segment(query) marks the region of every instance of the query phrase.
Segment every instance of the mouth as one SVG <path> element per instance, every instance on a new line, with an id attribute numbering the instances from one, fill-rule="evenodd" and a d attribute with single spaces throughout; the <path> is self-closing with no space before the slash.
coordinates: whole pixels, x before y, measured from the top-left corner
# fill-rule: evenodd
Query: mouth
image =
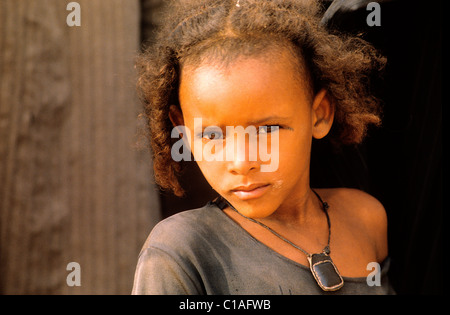
<path id="1" fill-rule="evenodd" d="M 253 185 L 241 186 L 237 187 L 231 190 L 232 194 L 236 196 L 238 198 L 242 200 L 246 200 L 255 199 L 261 197 L 268 189 L 270 185 L 271 184 L 251 184 Z"/>

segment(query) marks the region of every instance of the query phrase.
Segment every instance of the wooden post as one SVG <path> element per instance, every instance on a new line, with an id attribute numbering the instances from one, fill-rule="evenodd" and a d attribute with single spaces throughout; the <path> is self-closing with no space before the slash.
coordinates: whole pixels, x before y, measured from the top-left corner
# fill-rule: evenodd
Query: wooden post
<path id="1" fill-rule="evenodd" d="M 81 26 L 69 27 L 66 22 L 68 1 L 54 0 L 1 0 L 0 6 L 0 294 L 130 294 L 137 256 L 146 237 L 153 226 L 160 218 L 160 208 L 157 190 L 153 184 L 150 158 L 147 152 L 138 151 L 133 147 L 137 126 L 137 117 L 140 107 L 135 94 L 134 57 L 139 48 L 140 34 L 140 6 L 138 0 L 77 0 L 81 8 Z M 80 264 L 81 286 L 68 286 L 66 280 L 70 272 L 66 267 L 72 261 Z"/>

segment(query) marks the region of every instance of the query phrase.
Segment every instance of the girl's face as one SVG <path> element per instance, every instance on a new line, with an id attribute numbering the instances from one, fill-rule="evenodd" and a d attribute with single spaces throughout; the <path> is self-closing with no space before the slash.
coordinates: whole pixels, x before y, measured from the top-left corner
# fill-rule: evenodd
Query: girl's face
<path id="1" fill-rule="evenodd" d="M 299 73 L 299 67 L 289 59 L 291 55 L 285 53 L 277 57 L 266 57 L 244 58 L 234 62 L 225 68 L 216 67 L 212 64 L 206 64 L 194 69 L 183 69 L 180 82 L 179 97 L 182 113 L 172 107 L 171 118 L 174 125 L 184 125 L 192 132 L 188 140 L 195 159 L 209 184 L 222 196 L 244 215 L 255 218 L 266 217 L 285 207 L 295 207 L 300 197 L 309 191 L 309 172 L 311 143 L 313 137 L 320 138 L 328 134 L 333 118 L 333 110 L 324 90 L 312 97 L 307 84 Z M 264 137 L 271 160 L 263 159 L 259 152 L 256 159 L 250 157 L 250 147 L 252 143 L 248 135 L 242 148 L 236 148 L 238 142 L 236 134 L 227 134 L 227 127 L 243 126 L 243 129 L 254 126 L 257 131 L 256 140 L 260 143 Z M 198 156 L 207 145 L 208 150 L 216 154 L 223 152 L 223 159 L 209 162 L 203 157 Z M 201 117 L 202 133 L 197 129 Z M 224 154 L 231 149 L 232 154 L 227 156 Z M 193 123 L 197 117 L 197 126 Z M 262 171 L 265 164 L 267 171 Z"/>

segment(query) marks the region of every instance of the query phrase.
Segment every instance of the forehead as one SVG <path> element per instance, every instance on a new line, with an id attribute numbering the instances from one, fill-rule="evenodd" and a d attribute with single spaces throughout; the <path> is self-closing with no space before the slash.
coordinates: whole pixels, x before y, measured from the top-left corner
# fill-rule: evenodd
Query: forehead
<path id="1" fill-rule="evenodd" d="M 299 69 L 290 58 L 294 58 L 289 53 L 281 53 L 252 57 L 242 57 L 225 66 L 219 63 L 209 62 L 203 64 L 196 68 L 189 67 L 182 68 L 179 95 L 181 107 L 184 114 L 193 117 L 210 118 L 215 121 L 222 119 L 225 121 L 244 122 L 251 120 L 257 120 L 265 115 L 272 115 L 277 112 L 281 112 L 285 115 L 293 115 L 295 111 L 300 109 L 296 106 L 300 103 L 308 103 L 310 93 L 308 82 L 299 73 Z"/>

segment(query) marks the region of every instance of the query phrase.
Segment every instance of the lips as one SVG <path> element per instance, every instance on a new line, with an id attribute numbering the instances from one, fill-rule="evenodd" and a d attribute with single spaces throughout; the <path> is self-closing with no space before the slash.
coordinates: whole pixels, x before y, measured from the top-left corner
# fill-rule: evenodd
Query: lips
<path id="1" fill-rule="evenodd" d="M 270 185 L 271 184 L 265 184 L 259 183 L 261 184 L 253 184 L 245 186 L 240 186 L 233 189 L 231 191 L 236 197 L 242 200 L 246 200 L 255 199 L 261 197 L 268 189 Z"/>

